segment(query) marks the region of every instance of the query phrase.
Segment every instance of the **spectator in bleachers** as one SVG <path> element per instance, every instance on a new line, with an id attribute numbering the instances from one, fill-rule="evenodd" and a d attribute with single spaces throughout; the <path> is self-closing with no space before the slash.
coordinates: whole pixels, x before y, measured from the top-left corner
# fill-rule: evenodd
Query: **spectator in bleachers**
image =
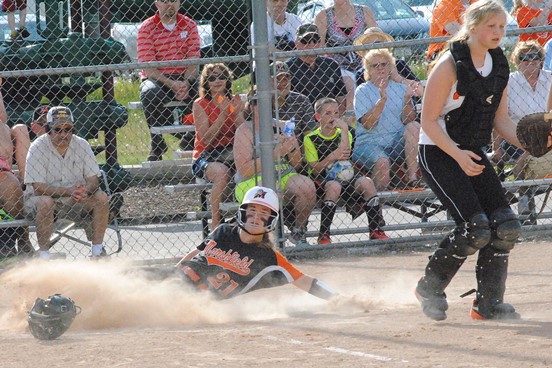
<path id="1" fill-rule="evenodd" d="M 192 171 L 195 176 L 212 182 L 213 186 L 211 192 L 212 224 L 212 231 L 219 225 L 221 219 L 220 210 L 220 204 L 225 196 L 227 187 L 232 175 L 233 157 L 233 145 L 236 128 L 244 121 L 243 112 L 243 102 L 239 95 L 232 95 L 232 74 L 225 64 L 207 64 L 203 69 L 200 77 L 199 98 L 193 103 L 193 114 L 196 133 L 193 155 Z"/>
<path id="2" fill-rule="evenodd" d="M 514 0 L 514 8 L 512 9 L 512 13 L 516 18 L 518 24 L 518 28 L 526 28 L 551 25 L 552 23 L 552 2 L 541 0 L 526 0 L 526 4 L 521 0 Z M 544 46 L 548 40 L 552 38 L 552 32 L 537 32 L 535 33 L 530 33 L 520 34 L 519 37 L 520 42 L 523 41 L 534 40 L 538 41 L 540 45 Z"/>
<path id="3" fill-rule="evenodd" d="M 455 35 L 461 28 L 463 14 L 469 5 L 478 0 L 439 0 L 433 9 L 432 16 L 430 23 L 430 37 L 433 38 L 449 36 Z M 428 48 L 427 59 L 431 61 L 435 59 L 440 51 L 444 48 L 445 44 L 443 43 L 431 43 Z"/>
<path id="4" fill-rule="evenodd" d="M 330 97 L 336 99 L 340 106 L 340 115 L 346 111 L 347 101 L 346 102 L 347 91 L 341 73 L 339 64 L 335 61 L 326 57 L 314 55 L 305 55 L 288 59 L 285 63 L 289 66 L 289 70 L 291 77 L 291 90 L 303 94 L 308 97 L 312 105 L 319 99 L 325 97 Z M 309 23 L 299 27 L 296 36 L 296 48 L 298 51 L 309 50 L 319 48 L 322 42 L 317 25 Z"/>
<path id="5" fill-rule="evenodd" d="M 516 125 L 522 117 L 528 114 L 538 112 L 547 111 L 547 101 L 549 92 L 552 85 L 552 73 L 548 71 L 542 70 L 544 55 L 544 50 L 536 40 L 522 42 L 517 44 L 511 55 L 510 61 L 516 66 L 517 71 L 510 73 L 510 77 L 508 83 L 508 108 L 510 117 Z M 525 165 L 529 155 L 521 149 L 507 142 L 503 138 L 499 137 L 493 141 L 495 154 L 493 159 L 497 162 L 506 162 L 509 160 L 516 160 L 513 173 L 516 178 L 522 178 Z"/>
<path id="6" fill-rule="evenodd" d="M 155 15 L 145 20 L 138 29 L 137 49 L 139 62 L 153 62 L 182 60 L 200 57 L 200 40 L 196 23 L 191 19 L 177 12 L 181 5 L 179 0 L 170 1 L 158 0 L 155 4 L 157 11 Z M 140 97 L 148 127 L 172 125 L 174 120 L 172 115 L 174 107 L 165 107 L 164 105 L 172 101 L 190 102 L 182 109 L 185 114 L 190 112 L 192 103 L 197 96 L 197 84 L 196 80 L 199 70 L 197 65 L 187 65 L 175 67 L 159 67 L 143 68 L 141 78 Z M 147 161 L 162 161 L 162 156 L 167 150 L 167 145 L 162 134 L 151 134 L 151 146 Z M 193 140 L 193 136 L 178 134 L 176 136 L 183 136 L 179 146 L 184 150 L 189 149 L 188 145 Z"/>
<path id="7" fill-rule="evenodd" d="M 380 225 L 383 221 L 376 190 L 373 182 L 370 178 L 354 173 L 352 163 L 350 169 L 343 165 L 343 170 L 349 170 L 349 173 L 342 173 L 333 166 L 337 163 L 341 165 L 343 160 L 349 163 L 352 143 L 352 135 L 349 131 L 347 122 L 339 118 L 338 103 L 333 98 L 322 98 L 315 103 L 316 118 L 320 124 L 318 128 L 304 138 L 305 157 L 309 167 L 309 171 L 311 176 L 320 189 L 323 202 L 321 213 L 321 221 L 318 239 L 318 244 L 331 244 L 330 229 L 336 211 L 338 199 L 343 196 L 346 207 L 355 220 L 357 215 L 351 210 L 355 207 L 361 207 L 365 212 L 368 218 L 368 224 L 371 239 L 387 239 L 387 235 L 380 229 Z"/>
<path id="8" fill-rule="evenodd" d="M 278 142 L 274 150 L 274 155 L 278 180 L 277 185 L 281 188 L 286 205 L 292 205 L 292 211 L 284 215 L 284 222 L 291 227 L 291 235 L 289 240 L 298 246 L 307 245 L 306 235 L 308 219 L 315 204 L 316 199 L 315 186 L 311 179 L 298 173 L 302 166 L 303 158 L 299 144 L 294 134 L 287 136 L 283 134 L 277 134 L 277 122 L 265 122 L 272 124 L 275 130 L 275 138 Z M 241 203 L 246 192 L 255 185 L 262 185 L 261 166 L 261 157 L 259 145 L 259 136 L 260 126 L 258 106 L 255 93 L 249 97 L 249 107 L 252 111 L 253 121 L 247 121 L 238 127 L 235 137 L 234 146 L 234 157 L 236 169 L 236 187 L 235 194 L 237 201 Z"/>
<path id="9" fill-rule="evenodd" d="M 374 14 L 368 6 L 353 4 L 352 0 L 334 0 L 332 6 L 322 10 L 317 14 L 314 22 L 317 26 L 322 40 L 322 47 L 330 47 L 349 46 L 368 28 L 377 26 Z M 355 73 L 362 63 L 362 59 L 354 52 L 347 52 L 345 53 L 331 53 L 326 56 L 338 62 L 341 68 L 343 79 L 347 89 L 347 110 L 352 109 L 353 105 L 355 86 Z"/>
<path id="10" fill-rule="evenodd" d="M 364 59 L 367 81 L 357 88 L 355 95 L 355 112 L 358 123 L 356 130 L 356 139 L 351 160 L 371 174 L 378 191 L 386 190 L 389 186 L 391 181 L 390 169 L 393 164 L 406 163 L 406 187 L 413 188 L 423 187 L 423 183 L 418 176 L 417 147 L 420 125 L 415 119 L 415 113 L 411 98 L 414 94 L 421 94 L 408 86 L 391 80 L 391 73 L 395 66 L 395 60 L 387 49 L 376 49 L 367 53 Z"/>
<path id="11" fill-rule="evenodd" d="M 289 0 L 266 0 L 267 14 L 268 40 L 274 43 L 275 51 L 291 51 L 295 49 L 295 35 L 299 26 L 304 23 L 302 19 L 296 15 L 286 11 Z M 253 22 L 250 27 L 251 41 L 252 45 L 254 42 Z"/>
<path id="12" fill-rule="evenodd" d="M 25 165 L 24 164 L 26 151 L 23 151 L 24 147 L 20 139 L 16 137 L 6 123 L 8 119 L 3 100 L 2 94 L 0 91 L 0 210 L 2 210 L 10 217 L 16 219 L 20 219 L 24 218 L 24 195 L 22 185 Z M 28 228 L 8 228 L 6 229 L 0 229 L 4 235 L 11 239 L 8 241 L 14 243 L 17 238 L 18 251 L 24 253 L 31 254 L 35 251 L 29 239 Z M 12 163 L 14 159 L 18 166 L 19 178 L 12 170 Z M 4 254 L 0 254 L 0 259 L 3 255 Z"/>
<path id="13" fill-rule="evenodd" d="M 26 28 L 27 0 L 2 0 L 2 11 L 7 14 L 7 18 L 11 33 L 10 32 L 10 37 L 12 41 L 23 38 L 26 38 L 30 36 L 30 32 Z M 16 10 L 19 10 L 19 28 L 16 28 L 15 14 Z"/>
<path id="14" fill-rule="evenodd" d="M 552 39 L 549 39 L 544 46 L 544 50 L 545 56 L 543 66 L 543 70 L 550 71 L 552 72 Z"/>
<path id="15" fill-rule="evenodd" d="M 295 134 L 301 145 L 303 137 L 309 132 L 317 128 L 317 124 L 314 115 L 313 107 L 308 97 L 298 92 L 291 91 L 291 77 L 288 65 L 281 61 L 276 61 L 270 65 L 270 70 L 273 83 L 276 87 L 277 92 L 275 102 L 273 106 L 277 109 L 277 117 L 281 120 L 286 120 L 295 119 Z"/>
<path id="16" fill-rule="evenodd" d="M 74 130 L 73 116 L 69 108 L 58 106 L 49 109 L 47 116 L 47 133 L 37 139 L 31 144 L 27 157 L 25 180 L 27 187 L 25 195 L 25 207 L 28 217 L 35 219 L 40 258 L 49 259 L 50 238 L 53 232 L 55 218 L 59 219 L 66 218 L 84 226 L 88 239 L 92 242 L 91 252 L 93 258 L 106 255 L 103 242 L 109 215 L 109 204 L 107 195 L 99 189 L 99 168 L 89 143 L 85 140 L 73 134 Z"/>

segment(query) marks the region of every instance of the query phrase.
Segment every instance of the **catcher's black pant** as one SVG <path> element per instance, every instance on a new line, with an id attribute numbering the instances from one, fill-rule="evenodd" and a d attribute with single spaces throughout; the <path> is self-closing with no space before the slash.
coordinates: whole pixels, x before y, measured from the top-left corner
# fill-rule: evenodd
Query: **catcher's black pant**
<path id="1" fill-rule="evenodd" d="M 478 163 L 486 167 L 479 176 L 471 176 L 466 175 L 456 161 L 437 146 L 429 145 L 419 145 L 419 162 L 424 179 L 450 213 L 457 226 L 461 227 L 476 214 L 484 212 L 489 218 L 495 210 L 509 206 L 505 196 L 505 192 L 492 165 L 482 149 L 470 149 L 482 159 Z M 493 249 L 489 244 L 479 251 L 476 276 L 478 281 L 478 296 L 483 292 L 494 304 L 501 302 L 504 294 L 509 252 Z M 450 246 L 454 240 L 448 235 L 441 243 L 438 249 L 430 259 L 424 276 L 419 285 L 425 285 L 428 291 L 438 294 L 442 293 L 466 258 L 452 256 L 453 251 Z"/>

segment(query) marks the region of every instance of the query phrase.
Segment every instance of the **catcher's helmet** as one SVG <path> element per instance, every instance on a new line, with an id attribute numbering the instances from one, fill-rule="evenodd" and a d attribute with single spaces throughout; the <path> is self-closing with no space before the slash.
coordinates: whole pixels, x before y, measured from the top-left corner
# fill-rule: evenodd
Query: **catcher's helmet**
<path id="1" fill-rule="evenodd" d="M 256 204 L 264 206 L 271 210 L 270 218 L 265 228 L 266 232 L 274 231 L 278 220 L 279 202 L 278 195 L 271 189 L 266 187 L 256 186 L 247 191 L 244 197 L 242 204 L 240 205 L 237 217 L 237 221 L 240 227 L 244 229 L 246 218 L 246 211 L 248 204 Z"/>
<path id="2" fill-rule="evenodd" d="M 58 294 L 49 297 L 45 300 L 38 297 L 28 314 L 28 322 L 30 331 L 35 338 L 42 340 L 52 340 L 62 335 L 70 326 L 76 315 L 80 313 L 81 308 L 75 305 L 72 299 Z"/>

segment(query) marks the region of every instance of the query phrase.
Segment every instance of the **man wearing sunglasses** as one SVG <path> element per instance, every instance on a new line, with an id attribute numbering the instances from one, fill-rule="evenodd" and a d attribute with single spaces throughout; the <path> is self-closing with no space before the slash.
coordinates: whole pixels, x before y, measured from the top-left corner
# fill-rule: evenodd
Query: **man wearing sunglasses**
<path id="1" fill-rule="evenodd" d="M 293 57 L 286 61 L 291 77 L 291 90 L 306 95 L 309 99 L 312 105 L 318 100 L 325 97 L 335 98 L 338 101 L 340 114 L 342 116 L 346 109 L 346 99 L 347 91 L 343 81 L 339 64 L 333 60 L 329 58 L 317 55 L 301 55 L 303 56 Z M 319 48 L 321 43 L 321 38 L 317 26 L 311 23 L 307 23 L 300 26 L 297 31 L 295 47 L 297 51 L 312 50 Z"/>
<path id="2" fill-rule="evenodd" d="M 150 62 L 171 61 L 200 58 L 200 40 L 196 23 L 191 19 L 179 13 L 180 1 L 176 0 L 159 0 L 154 2 L 157 11 L 155 15 L 145 20 L 139 28 L 137 39 L 138 62 Z M 143 68 L 141 76 L 140 97 L 148 127 L 172 125 L 174 119 L 172 118 L 173 107 L 163 107 L 167 102 L 178 101 L 190 102 L 183 109 L 185 114 L 191 113 L 191 105 L 197 96 L 197 86 L 198 66 L 194 65 Z M 147 160 L 152 161 L 162 160 L 162 156 L 167 150 L 167 145 L 162 135 L 151 134 L 151 148 Z M 190 137 L 184 136 L 180 147 L 186 151 L 189 137 L 193 143 L 193 133 Z"/>
<path id="3" fill-rule="evenodd" d="M 36 220 L 36 230 L 39 249 L 38 256 L 43 259 L 49 259 L 50 240 L 54 227 L 54 220 L 63 218 L 74 221 L 85 229 L 88 238 L 91 242 L 92 257 L 100 257 L 106 254 L 103 245 L 103 241 L 109 217 L 109 203 L 107 195 L 99 189 L 99 168 L 89 143 L 74 134 L 73 116 L 69 108 L 61 106 L 49 108 L 46 117 L 46 133 L 38 138 L 31 144 L 27 157 L 25 179 L 27 186 L 25 194 L 25 209 L 29 218 Z"/>

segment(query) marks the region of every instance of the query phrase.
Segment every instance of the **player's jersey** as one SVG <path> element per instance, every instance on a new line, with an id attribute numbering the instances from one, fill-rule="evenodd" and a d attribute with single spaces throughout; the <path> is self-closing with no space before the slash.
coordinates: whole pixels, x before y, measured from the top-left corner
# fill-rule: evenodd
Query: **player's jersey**
<path id="1" fill-rule="evenodd" d="M 192 259 L 182 263 L 178 266 L 197 288 L 210 290 L 221 298 L 226 299 L 258 289 L 278 286 L 293 282 L 304 274 L 296 268 L 280 253 L 276 249 L 259 247 L 255 244 L 246 244 L 239 239 L 239 227 L 227 224 L 222 224 L 197 247 L 201 252 Z"/>

